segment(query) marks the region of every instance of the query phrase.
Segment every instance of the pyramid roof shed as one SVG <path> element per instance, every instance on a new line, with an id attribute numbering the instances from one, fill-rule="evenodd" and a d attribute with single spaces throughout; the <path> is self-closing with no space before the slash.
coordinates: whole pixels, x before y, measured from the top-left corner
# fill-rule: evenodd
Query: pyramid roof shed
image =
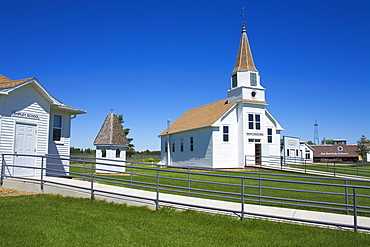
<path id="1" fill-rule="evenodd" d="M 106 118 L 99 132 L 94 141 L 94 145 L 97 146 L 126 146 L 128 145 L 128 141 L 125 134 L 121 124 L 116 114 L 114 113 L 109 113 Z"/>

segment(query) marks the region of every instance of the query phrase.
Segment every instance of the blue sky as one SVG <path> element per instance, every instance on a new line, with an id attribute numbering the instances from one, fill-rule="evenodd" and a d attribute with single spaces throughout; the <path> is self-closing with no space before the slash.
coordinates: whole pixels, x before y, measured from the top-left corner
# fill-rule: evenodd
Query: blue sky
<path id="1" fill-rule="evenodd" d="M 255 64 L 261 75 L 261 83 L 266 89 L 266 100 L 269 104 L 268 109 L 285 129 L 281 135 L 298 137 L 306 141 L 313 140 L 315 118 L 319 125 L 319 139 L 346 138 L 349 143 L 354 143 L 364 134 L 370 138 L 369 92 L 370 52 L 370 0 L 267 0 L 249 1 L 233 0 L 143 1 L 69 0 L 54 1 L 38 0 L 0 0 L 1 17 L 0 22 L 0 73 L 13 80 L 34 77 L 55 97 L 68 105 L 88 112 L 72 120 L 72 146 L 83 148 L 93 148 L 93 142 L 107 114 L 113 109 L 115 113 L 124 115 L 125 127 L 131 129 L 130 135 L 137 150 L 160 150 L 160 139 L 156 136 L 166 128 L 167 119 L 174 121 L 187 110 L 226 98 L 230 83 L 230 75 L 235 63 L 241 31 L 241 7 L 245 6 L 245 17 L 249 39 Z"/>

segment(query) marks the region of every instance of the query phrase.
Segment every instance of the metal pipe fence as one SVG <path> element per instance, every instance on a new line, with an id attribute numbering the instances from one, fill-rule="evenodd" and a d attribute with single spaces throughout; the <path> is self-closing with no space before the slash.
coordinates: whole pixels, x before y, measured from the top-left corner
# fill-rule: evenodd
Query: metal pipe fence
<path id="1" fill-rule="evenodd" d="M 334 176 L 343 175 L 355 176 L 370 177 L 370 163 L 358 162 L 318 162 L 312 162 L 307 159 L 299 157 L 292 157 L 272 156 L 261 156 L 261 161 L 259 164 L 255 164 L 255 157 L 252 155 L 245 155 L 245 166 L 265 168 L 270 168 L 283 170 L 288 167 L 293 168 L 301 169 L 301 173 L 312 173 L 312 171 L 330 173 Z"/>
<path id="2" fill-rule="evenodd" d="M 34 169 L 39 175 L 35 177 L 24 177 L 20 178 L 39 181 L 41 190 L 44 186 L 46 174 L 53 176 L 65 177 L 89 181 L 91 186 L 87 191 L 93 199 L 96 193 L 105 193 L 113 195 L 118 193 L 104 191 L 97 189 L 95 184 L 100 183 L 152 191 L 156 195 L 154 201 L 157 210 L 161 203 L 168 203 L 187 206 L 184 202 L 171 202 L 161 199 L 161 193 L 177 194 L 190 197 L 196 197 L 240 203 L 240 210 L 236 212 L 243 221 L 245 215 L 256 215 L 251 212 L 245 212 L 245 203 L 249 204 L 331 212 L 353 215 L 353 225 L 337 225 L 345 227 L 351 227 L 355 230 L 360 229 L 370 230 L 370 226 L 366 227 L 358 226 L 358 216 L 370 216 L 370 181 L 361 181 L 354 179 L 345 179 L 330 177 L 311 176 L 257 172 L 213 169 L 199 168 L 191 170 L 190 168 L 168 167 L 138 162 L 125 162 L 117 163 L 117 160 L 99 159 L 74 156 L 53 156 L 21 155 L 41 159 L 38 166 L 27 166 L 7 164 L 6 156 L 21 156 L 17 154 L 2 154 L 0 185 L 5 177 L 20 177 L 15 174 L 5 173 L 6 168 L 17 166 L 26 169 Z M 306 219 L 305 222 L 324 224 L 331 224 L 328 222 L 313 222 Z M 257 216 L 274 218 L 274 216 L 258 214 Z M 99 165 L 104 165 L 97 173 L 95 168 Z M 280 219 L 296 220 L 296 219 L 280 217 Z M 77 187 L 66 183 L 64 186 Z M 59 161 L 58 166 L 53 160 Z M 116 162 L 110 165 L 109 161 Z M 121 167 L 125 168 L 123 173 Z M 150 198 L 140 198 L 150 200 Z"/>

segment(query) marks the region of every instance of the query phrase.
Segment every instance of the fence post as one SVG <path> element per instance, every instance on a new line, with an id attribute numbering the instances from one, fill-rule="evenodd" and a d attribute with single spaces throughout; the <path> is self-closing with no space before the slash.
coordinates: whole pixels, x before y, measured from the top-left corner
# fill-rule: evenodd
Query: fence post
<path id="1" fill-rule="evenodd" d="M 336 175 L 336 166 L 334 161 L 334 178 Z"/>
<path id="2" fill-rule="evenodd" d="M 345 204 L 348 205 L 349 201 L 348 194 L 348 189 L 347 184 L 348 186 L 348 181 L 346 178 L 345 183 L 346 187 L 345 188 Z M 346 213 L 348 216 L 349 212 L 348 207 L 347 205 L 346 207 Z"/>
<path id="3" fill-rule="evenodd" d="M 43 177 L 44 167 L 44 157 L 41 157 L 41 167 L 40 182 L 40 187 L 42 191 L 44 187 Z"/>
<path id="4" fill-rule="evenodd" d="M 0 181 L 0 185 L 3 185 L 3 178 L 5 174 L 5 158 L 3 153 L 2 155 L 2 161 L 1 166 Z"/>
<path id="5" fill-rule="evenodd" d="M 259 174 L 259 179 L 260 177 L 259 182 L 259 197 L 260 195 L 259 200 L 259 205 L 262 205 L 262 198 L 261 200 L 262 192 L 262 179 L 261 181 L 262 176 L 263 175 Z"/>
<path id="6" fill-rule="evenodd" d="M 132 172 L 132 168 L 133 164 L 131 162 L 131 166 L 130 164 L 131 168 L 130 166 L 130 188 L 132 188 L 132 183 L 133 179 Z"/>
<path id="7" fill-rule="evenodd" d="M 241 218 L 242 222 L 244 219 L 244 210 L 245 212 L 244 206 L 245 202 L 244 204 L 244 178 L 242 178 L 241 191 Z"/>
<path id="8" fill-rule="evenodd" d="M 94 174 L 93 165 L 92 163 L 91 170 L 91 186 L 90 197 L 93 198 L 94 198 L 94 190 L 93 186 L 94 182 Z"/>
<path id="9" fill-rule="evenodd" d="M 190 197 L 190 191 L 191 187 L 190 180 L 190 168 L 188 168 L 188 197 Z"/>
<path id="10" fill-rule="evenodd" d="M 358 229 L 357 222 L 357 202 L 356 193 L 356 189 L 354 186 L 353 191 L 353 204 L 354 220 L 354 231 L 357 232 L 357 227 Z"/>
<path id="11" fill-rule="evenodd" d="M 159 182 L 160 182 L 159 178 L 160 172 L 158 168 L 157 167 L 158 171 L 157 169 L 157 175 L 156 190 L 156 210 L 160 209 L 159 208 Z"/>

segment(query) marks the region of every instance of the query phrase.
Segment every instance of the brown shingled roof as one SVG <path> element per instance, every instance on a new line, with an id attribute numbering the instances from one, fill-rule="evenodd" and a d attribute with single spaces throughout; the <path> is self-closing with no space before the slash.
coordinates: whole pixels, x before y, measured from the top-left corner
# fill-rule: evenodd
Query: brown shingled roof
<path id="1" fill-rule="evenodd" d="M 228 103 L 228 99 L 225 99 L 209 104 L 196 108 L 187 111 L 179 118 L 175 122 L 170 125 L 170 133 L 178 132 L 186 130 L 199 128 L 202 127 L 209 126 L 213 124 L 224 114 L 233 106 L 237 103 L 236 102 Z M 164 135 L 168 133 L 166 128 L 160 135 Z"/>
<path id="2" fill-rule="evenodd" d="M 109 113 L 106 118 L 97 136 L 94 141 L 94 145 L 128 145 L 128 141 L 126 137 L 123 129 L 116 114 L 114 113 Z"/>
<path id="3" fill-rule="evenodd" d="M 7 88 L 16 86 L 20 84 L 29 80 L 33 79 L 34 78 L 29 78 L 17 80 L 12 80 L 2 75 L 0 75 L 0 88 Z"/>
<path id="4" fill-rule="evenodd" d="M 238 53 L 235 66 L 233 71 L 232 72 L 232 73 L 243 70 L 250 70 L 257 71 L 257 69 L 255 68 L 253 59 L 247 36 L 245 27 L 243 27 L 242 34 L 242 36 L 240 42 Z"/>

